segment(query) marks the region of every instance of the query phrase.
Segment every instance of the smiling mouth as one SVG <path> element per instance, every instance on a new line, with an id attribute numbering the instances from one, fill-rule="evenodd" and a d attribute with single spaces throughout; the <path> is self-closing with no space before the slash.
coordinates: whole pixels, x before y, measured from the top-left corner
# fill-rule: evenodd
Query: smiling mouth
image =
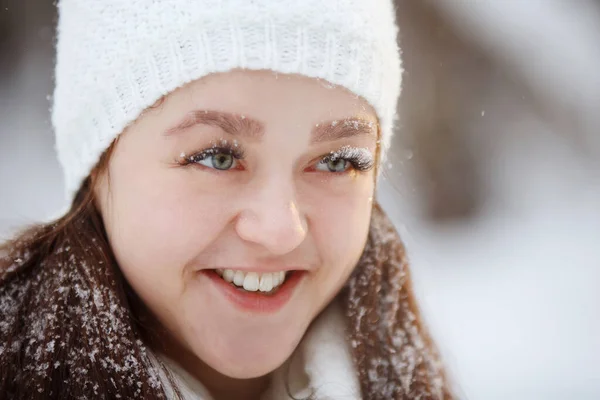
<path id="1" fill-rule="evenodd" d="M 221 277 L 225 282 L 229 283 L 234 287 L 242 291 L 249 292 L 257 292 L 257 294 L 271 295 L 275 294 L 293 272 L 294 271 L 282 271 L 263 273 L 237 270 L 227 269 L 216 269 L 215 271 L 217 275 Z"/>
<path id="2" fill-rule="evenodd" d="M 263 273 L 252 271 L 226 270 L 204 269 L 200 271 L 200 276 L 207 278 L 222 295 L 236 308 L 245 313 L 268 314 L 277 313 L 289 303 L 309 272 L 305 270 L 294 270 Z"/>

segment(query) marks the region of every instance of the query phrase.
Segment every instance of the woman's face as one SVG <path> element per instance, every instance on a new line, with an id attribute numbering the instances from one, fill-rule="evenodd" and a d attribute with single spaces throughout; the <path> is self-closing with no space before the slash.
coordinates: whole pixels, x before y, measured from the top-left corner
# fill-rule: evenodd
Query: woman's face
<path id="1" fill-rule="evenodd" d="M 234 71 L 205 77 L 170 94 L 161 105 L 145 112 L 119 139 L 106 171 L 101 177 L 96 194 L 111 246 L 125 277 L 144 303 L 186 354 L 228 377 L 249 378 L 265 375 L 280 366 L 293 352 L 313 319 L 335 297 L 356 264 L 366 243 L 374 188 L 374 168 L 378 131 L 375 113 L 366 102 L 342 88 L 309 78 L 263 71 Z M 170 354 L 177 359 L 182 354 Z"/>

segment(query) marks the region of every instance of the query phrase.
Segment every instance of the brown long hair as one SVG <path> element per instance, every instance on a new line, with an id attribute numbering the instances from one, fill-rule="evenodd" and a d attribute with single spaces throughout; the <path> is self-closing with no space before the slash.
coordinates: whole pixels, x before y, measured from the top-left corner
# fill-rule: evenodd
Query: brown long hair
<path id="1" fill-rule="evenodd" d="M 0 247 L 0 399 L 112 399 L 121 398 L 164 399 L 167 395 L 160 375 L 164 373 L 172 385 L 174 380 L 152 354 L 150 334 L 136 305 L 140 301 L 123 276 L 112 253 L 100 215 L 94 203 L 94 188 L 99 172 L 106 168 L 113 146 L 103 156 L 98 166 L 82 186 L 68 214 L 53 223 L 32 227 Z M 420 399 L 453 399 L 436 350 L 421 321 L 412 288 L 404 248 L 394 228 L 381 209 L 375 204 L 367 246 L 353 274 L 340 294 L 347 315 L 348 338 L 361 385 L 362 398 L 366 400 L 387 399 L 405 400 Z"/>

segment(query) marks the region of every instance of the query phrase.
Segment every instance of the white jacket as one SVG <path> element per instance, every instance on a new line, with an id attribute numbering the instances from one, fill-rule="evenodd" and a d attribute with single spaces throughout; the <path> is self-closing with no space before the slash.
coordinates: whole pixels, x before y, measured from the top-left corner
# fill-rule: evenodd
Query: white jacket
<path id="1" fill-rule="evenodd" d="M 289 366 L 289 372 L 287 378 L 291 393 L 296 399 L 307 398 L 312 392 L 320 400 L 360 400 L 360 387 L 350 354 L 350 350 L 345 337 L 345 320 L 339 305 L 334 301 L 314 322 L 302 340 L 291 359 L 296 361 Z M 204 385 L 173 361 L 161 355 L 161 358 L 175 379 L 185 400 L 213 400 Z M 291 400 L 287 393 L 283 373 L 286 369 L 285 365 L 274 372 L 271 385 L 260 400 Z M 173 396 L 173 392 L 167 381 L 163 378 L 169 399 Z"/>

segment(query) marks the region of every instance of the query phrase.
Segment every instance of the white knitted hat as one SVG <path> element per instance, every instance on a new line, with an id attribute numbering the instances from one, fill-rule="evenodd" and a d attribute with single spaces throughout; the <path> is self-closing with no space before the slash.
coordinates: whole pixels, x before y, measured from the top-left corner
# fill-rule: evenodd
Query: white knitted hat
<path id="1" fill-rule="evenodd" d="M 394 7 L 391 0 L 59 0 L 59 9 L 56 76 L 52 121 L 56 136 L 56 149 L 64 171 L 67 199 L 70 204 L 81 184 L 116 137 L 147 108 L 163 96 L 186 84 L 209 74 L 239 68 L 258 70 L 264 69 L 319 78 L 344 87 L 366 99 L 377 112 L 382 130 L 383 148 L 389 147 L 401 83 L 401 66 Z"/>

